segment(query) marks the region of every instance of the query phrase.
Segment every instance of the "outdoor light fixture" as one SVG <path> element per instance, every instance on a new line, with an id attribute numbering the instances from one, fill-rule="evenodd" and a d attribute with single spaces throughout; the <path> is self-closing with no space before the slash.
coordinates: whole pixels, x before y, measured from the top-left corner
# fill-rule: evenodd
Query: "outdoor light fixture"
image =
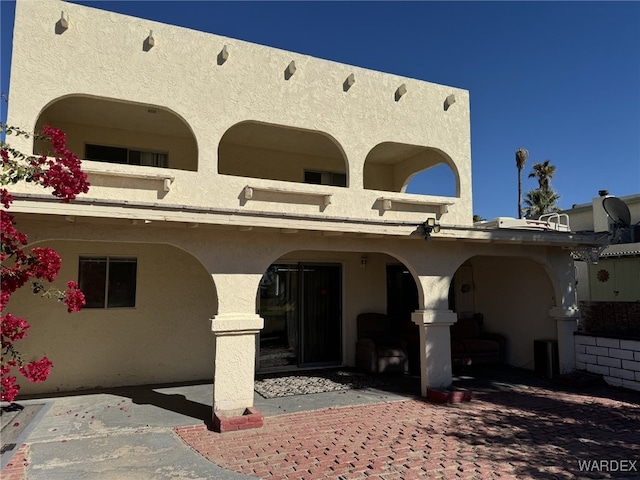
<path id="1" fill-rule="evenodd" d="M 367 267 L 368 261 L 368 257 L 366 256 L 362 256 L 360 260 L 361 263 L 360 264 L 362 269 L 364 269 Z"/>
<path id="2" fill-rule="evenodd" d="M 424 230 L 425 240 L 429 241 L 431 238 L 431 233 L 440 233 L 440 226 L 433 217 L 429 217 L 422 225 Z"/>

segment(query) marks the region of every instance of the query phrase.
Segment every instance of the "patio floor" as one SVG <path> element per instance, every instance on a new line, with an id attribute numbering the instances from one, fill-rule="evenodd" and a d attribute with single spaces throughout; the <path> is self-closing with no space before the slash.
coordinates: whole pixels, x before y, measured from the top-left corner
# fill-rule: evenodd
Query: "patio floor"
<path id="1" fill-rule="evenodd" d="M 473 388 L 474 396 L 472 402 L 448 405 L 428 403 L 415 395 L 415 381 L 406 378 L 405 392 L 367 389 L 263 399 L 256 395 L 256 406 L 265 413 L 264 428 L 219 434 L 209 431 L 202 418 L 209 385 L 152 389 L 154 401 L 124 393 L 111 414 L 121 414 L 118 420 L 102 417 L 100 428 L 93 426 L 91 432 L 68 428 L 74 421 L 64 415 L 72 397 L 59 397 L 21 449 L 2 472 L 3 480 L 40 479 L 80 479 L 239 478 L 256 477 L 274 479 L 400 479 L 423 478 L 465 479 L 511 479 L 640 478 L 640 394 L 593 383 L 574 386 L 537 378 L 527 372 L 504 370 L 464 372 L 455 383 Z M 78 398 L 90 414 L 96 398 Z M 158 463 L 171 451 L 172 470 Z M 170 406 L 163 398 L 183 399 L 183 406 Z M 150 416 L 152 409 L 161 409 L 157 422 Z M 195 409 L 189 414 L 186 401 Z"/>

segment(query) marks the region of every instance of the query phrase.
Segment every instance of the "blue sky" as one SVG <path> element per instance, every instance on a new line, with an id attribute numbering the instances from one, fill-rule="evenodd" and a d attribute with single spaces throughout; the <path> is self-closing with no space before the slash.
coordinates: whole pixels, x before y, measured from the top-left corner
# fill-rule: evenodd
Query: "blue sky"
<path id="1" fill-rule="evenodd" d="M 588 202 L 603 188 L 618 196 L 640 193 L 640 2 L 307 2 L 268 2 L 160 1 L 74 2 L 112 11 L 209 32 L 357 66 L 470 90 L 474 213 L 490 219 L 499 216 L 517 216 L 517 175 L 514 153 L 521 146 L 531 153 L 523 174 L 523 192 L 538 186 L 534 180 L 526 178 L 533 163 L 549 159 L 558 169 L 552 185 L 559 192 L 561 208 Z M 14 2 L 1 0 L 1 92 L 8 91 L 10 49 Z M 415 179 L 410 190 L 419 193 L 427 180 L 448 186 L 447 174 L 437 173 L 430 178 Z M 6 107 L 2 104 L 2 119 L 6 119 Z"/>

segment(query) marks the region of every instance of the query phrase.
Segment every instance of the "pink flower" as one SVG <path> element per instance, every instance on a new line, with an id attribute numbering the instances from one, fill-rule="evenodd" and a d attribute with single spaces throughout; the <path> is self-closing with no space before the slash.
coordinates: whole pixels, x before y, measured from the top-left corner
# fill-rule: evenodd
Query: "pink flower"
<path id="1" fill-rule="evenodd" d="M 32 249 L 32 256 L 30 262 L 30 266 L 28 270 L 30 275 L 37 278 L 43 278 L 50 282 L 54 281 L 61 267 L 61 260 L 59 254 L 54 250 L 50 248 L 43 248 L 37 247 Z"/>
<path id="2" fill-rule="evenodd" d="M 4 312 L 12 294 L 27 283 L 30 278 L 52 281 L 57 277 L 61 266 L 60 255 L 52 249 L 37 247 L 28 252 L 23 249 L 27 242 L 27 236 L 15 227 L 14 217 L 7 212 L 14 199 L 5 188 L 0 188 L 0 203 L 4 208 L 0 213 L 0 311 L 2 315 L 0 319 L 0 340 L 3 354 L 0 363 L 0 400 L 13 402 L 20 389 L 15 376 L 10 375 L 12 368 L 17 367 L 22 375 L 32 382 L 42 382 L 48 377 L 52 364 L 47 357 L 24 364 L 20 354 L 13 344 L 26 336 L 30 327 L 26 320 Z M 78 194 L 87 193 L 90 185 L 85 174 L 81 169 L 81 163 L 77 156 L 67 149 L 65 133 L 58 129 L 46 126 L 42 129 L 51 142 L 55 156 L 51 159 L 46 156 L 33 157 L 24 155 L 9 148 L 0 148 L 0 155 L 3 167 L 14 181 L 22 180 L 31 181 L 44 187 L 53 189 L 53 195 L 65 202 L 75 199 Z M 78 311 L 85 305 L 85 299 L 76 282 L 69 282 L 62 298 L 69 312 Z M 44 288 L 34 281 L 34 293 Z"/>
<path id="3" fill-rule="evenodd" d="M 69 313 L 80 311 L 86 303 L 85 297 L 82 291 L 78 289 L 78 285 L 75 281 L 71 281 L 67 283 L 68 288 L 65 292 L 65 297 L 63 301 L 64 304 L 67 305 Z"/>
<path id="4" fill-rule="evenodd" d="M 1 190 L 0 188 L 0 203 L 5 207 L 3 208 L 9 209 L 10 205 L 13 201 L 13 197 L 10 195 L 6 189 L 2 188 Z"/>
<path id="5" fill-rule="evenodd" d="M 45 356 L 41 360 L 29 362 L 26 366 L 21 366 L 19 369 L 23 376 L 33 383 L 39 383 L 45 381 L 50 373 L 50 370 L 53 365 L 51 361 Z"/>
<path id="6" fill-rule="evenodd" d="M 0 324 L 3 348 L 7 340 L 13 342 L 21 339 L 25 337 L 30 326 L 24 318 L 19 318 L 14 316 L 10 313 L 8 313 L 0 318 Z"/>
<path id="7" fill-rule="evenodd" d="M 76 198 L 79 193 L 87 193 L 90 185 L 87 179 L 87 175 L 81 169 L 81 162 L 75 154 L 66 148 L 66 135 L 60 130 L 47 125 L 43 129 L 44 134 L 49 137 L 55 154 L 55 159 L 46 161 L 43 157 L 31 159 L 31 166 L 34 170 L 33 179 L 44 187 L 53 187 L 53 194 L 64 202 L 68 202 Z"/>
<path id="8" fill-rule="evenodd" d="M 0 401 L 12 402 L 18 394 L 20 387 L 17 385 L 15 385 L 16 377 L 14 376 L 2 376 L 1 381 Z"/>

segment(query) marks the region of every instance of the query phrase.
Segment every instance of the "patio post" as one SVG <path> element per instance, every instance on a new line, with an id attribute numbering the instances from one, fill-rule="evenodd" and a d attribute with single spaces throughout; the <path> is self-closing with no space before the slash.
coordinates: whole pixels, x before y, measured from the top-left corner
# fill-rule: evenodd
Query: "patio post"
<path id="1" fill-rule="evenodd" d="M 559 367 L 559 373 L 564 374 L 569 373 L 575 370 L 575 345 L 574 332 L 577 331 L 579 314 L 579 310 L 575 307 L 571 308 L 554 307 L 550 309 L 550 316 L 556 320 L 557 328 L 558 353 Z"/>
<path id="2" fill-rule="evenodd" d="M 264 323 L 262 318 L 254 314 L 226 313 L 215 316 L 211 321 L 211 329 L 215 337 L 215 352 L 213 390 L 213 422 L 215 431 L 235 430 L 241 428 L 250 428 L 256 426 L 262 426 L 261 415 L 259 425 L 253 425 L 253 421 L 246 419 L 239 423 L 239 419 L 248 414 L 253 406 L 255 365 L 256 338 Z"/>
<path id="3" fill-rule="evenodd" d="M 450 336 L 450 328 L 457 320 L 457 314 L 447 309 L 430 309 L 428 310 L 418 310 L 412 313 L 412 322 L 419 326 L 420 336 L 421 387 L 421 395 L 427 397 L 427 388 L 445 388 L 450 386 L 452 382 L 452 370 Z"/>

